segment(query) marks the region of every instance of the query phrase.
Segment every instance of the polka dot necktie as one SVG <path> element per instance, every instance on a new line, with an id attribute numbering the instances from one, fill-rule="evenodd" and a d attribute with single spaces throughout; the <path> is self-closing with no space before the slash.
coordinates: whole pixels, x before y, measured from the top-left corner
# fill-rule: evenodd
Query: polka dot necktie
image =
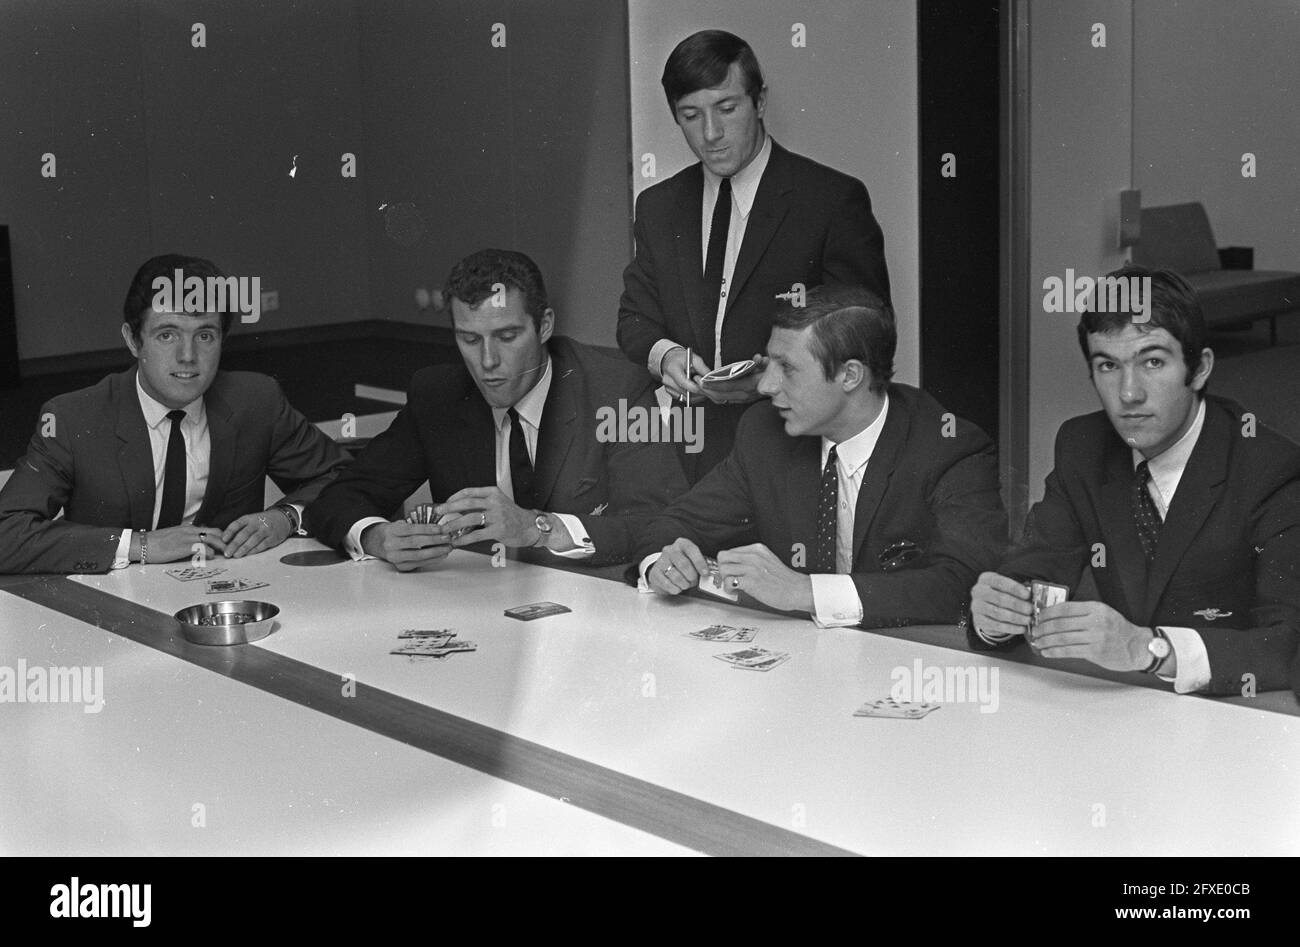
<path id="1" fill-rule="evenodd" d="M 831 574 L 836 572 L 838 481 L 836 447 L 831 445 L 821 479 L 817 511 L 815 548 L 811 566 L 811 574 Z"/>
<path id="2" fill-rule="evenodd" d="M 1142 461 L 1135 470 L 1135 483 L 1133 495 L 1133 513 L 1139 536 L 1147 561 L 1152 559 L 1156 550 L 1162 521 L 1147 486 L 1151 479 L 1147 461 Z"/>

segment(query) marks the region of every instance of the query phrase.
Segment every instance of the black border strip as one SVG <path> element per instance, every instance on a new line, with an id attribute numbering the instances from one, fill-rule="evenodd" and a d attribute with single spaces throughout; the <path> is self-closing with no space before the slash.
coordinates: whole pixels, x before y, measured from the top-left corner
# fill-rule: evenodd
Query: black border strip
<path id="1" fill-rule="evenodd" d="M 704 854 L 720 856 L 849 856 L 855 853 L 577 758 L 358 682 L 355 697 L 342 697 L 338 675 L 257 647 L 218 648 L 193 645 L 181 638 L 178 624 L 170 616 L 59 576 L 41 576 L 2 581 L 0 590 L 330 716 L 637 829 Z"/>

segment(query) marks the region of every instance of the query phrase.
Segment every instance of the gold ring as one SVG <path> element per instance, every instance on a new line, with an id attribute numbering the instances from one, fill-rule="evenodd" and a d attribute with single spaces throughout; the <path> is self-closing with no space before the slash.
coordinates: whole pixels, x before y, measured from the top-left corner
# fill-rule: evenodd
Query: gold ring
<path id="1" fill-rule="evenodd" d="M 486 526 L 486 516 L 485 511 L 480 511 L 481 521 L 480 526 L 481 528 Z"/>
<path id="2" fill-rule="evenodd" d="M 740 587 L 741 581 L 739 577 L 732 577 L 731 584 L 733 589 L 737 589 Z"/>

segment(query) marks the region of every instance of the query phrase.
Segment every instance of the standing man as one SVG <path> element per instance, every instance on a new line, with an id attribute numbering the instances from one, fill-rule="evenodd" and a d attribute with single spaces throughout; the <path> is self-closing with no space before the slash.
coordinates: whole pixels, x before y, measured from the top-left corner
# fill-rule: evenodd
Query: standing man
<path id="1" fill-rule="evenodd" d="M 862 286 L 890 303 L 882 233 L 874 217 L 866 187 L 856 179 L 786 150 L 770 138 L 763 123 L 767 88 L 751 46 L 731 33 L 708 29 L 684 39 L 670 54 L 661 79 L 668 105 L 698 163 L 641 193 L 636 203 L 635 257 L 625 271 L 618 326 L 618 342 L 630 360 L 647 368 L 673 398 L 706 404 L 703 451 L 681 456 L 692 483 L 727 456 L 744 406 L 758 399 L 758 371 L 725 387 L 700 388 L 695 379 L 711 370 L 763 351 L 779 296 L 790 293 L 797 282 L 809 288 L 828 282 Z"/>
<path id="2" fill-rule="evenodd" d="M 623 361 L 554 334 L 555 314 L 549 305 L 541 272 L 532 259 L 518 252 L 485 248 L 454 266 L 444 287 L 463 364 L 430 366 L 413 375 L 407 401 L 387 431 L 375 438 L 348 471 L 323 492 L 308 512 L 324 541 L 348 551 L 354 559 L 380 558 L 407 572 L 435 565 L 455 547 L 496 540 L 510 548 L 534 547 L 595 566 L 630 560 L 636 538 L 653 516 L 686 488 L 670 443 L 603 437 L 596 422 L 602 410 L 625 404 L 652 413 L 654 404 L 645 375 Z M 442 525 L 387 519 L 427 479 Z"/>
<path id="3" fill-rule="evenodd" d="M 0 572 L 96 573 L 139 563 L 170 562 L 189 558 L 197 545 L 233 558 L 270 549 L 303 528 L 302 509 L 348 459 L 344 452 L 289 404 L 275 380 L 262 374 L 219 371 L 220 353 L 234 313 L 229 309 L 179 312 L 155 306 L 156 279 L 230 280 L 208 260 L 166 254 L 145 262 L 134 276 L 124 304 L 123 338 L 137 365 L 85 389 L 59 396 L 43 405 L 37 431 L 0 494 Z M 263 511 L 265 477 L 270 476 L 287 494 L 283 501 Z"/>
<path id="4" fill-rule="evenodd" d="M 1085 311 L 1078 325 L 1078 338 L 1103 410 L 1064 422 L 1057 435 L 1054 468 L 1047 478 L 1044 498 L 1031 509 L 1023 537 L 994 572 L 983 573 L 972 589 L 970 644 L 978 649 L 1009 647 L 1026 639 L 1043 658 L 1081 658 L 1109 670 L 1145 672 L 1171 684 L 1178 693 L 1238 694 L 1287 687 L 1300 636 L 1300 446 L 1259 424 L 1235 402 L 1204 393 L 1214 362 L 1201 307 L 1188 283 L 1174 273 L 1130 266 L 1108 275 L 1112 279 L 1149 280 L 1143 319 L 1123 311 Z M 1090 565 L 1100 601 L 1068 601 L 1043 609 L 1031 628 L 1033 609 L 1025 582 L 1036 579 L 1075 588 Z"/>

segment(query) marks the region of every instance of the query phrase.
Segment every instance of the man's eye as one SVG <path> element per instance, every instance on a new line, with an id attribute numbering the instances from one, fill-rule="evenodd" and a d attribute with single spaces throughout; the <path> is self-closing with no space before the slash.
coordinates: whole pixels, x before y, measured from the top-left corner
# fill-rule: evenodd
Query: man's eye
<path id="1" fill-rule="evenodd" d="M 499 340 L 506 343 L 513 342 L 518 336 L 517 332 L 503 334 L 498 336 Z"/>
<path id="2" fill-rule="evenodd" d="M 1110 362 L 1100 362 L 1095 365 L 1096 370 L 1104 372 L 1109 371 L 1114 367 L 1114 363 Z"/>
<path id="3" fill-rule="evenodd" d="M 1153 369 L 1158 369 L 1164 366 L 1164 360 L 1157 357 L 1152 357 L 1147 360 L 1148 366 Z"/>
<path id="4" fill-rule="evenodd" d="M 162 332 L 157 335 L 157 339 L 164 342 L 169 341 L 173 338 L 173 334 L 170 332 Z"/>

